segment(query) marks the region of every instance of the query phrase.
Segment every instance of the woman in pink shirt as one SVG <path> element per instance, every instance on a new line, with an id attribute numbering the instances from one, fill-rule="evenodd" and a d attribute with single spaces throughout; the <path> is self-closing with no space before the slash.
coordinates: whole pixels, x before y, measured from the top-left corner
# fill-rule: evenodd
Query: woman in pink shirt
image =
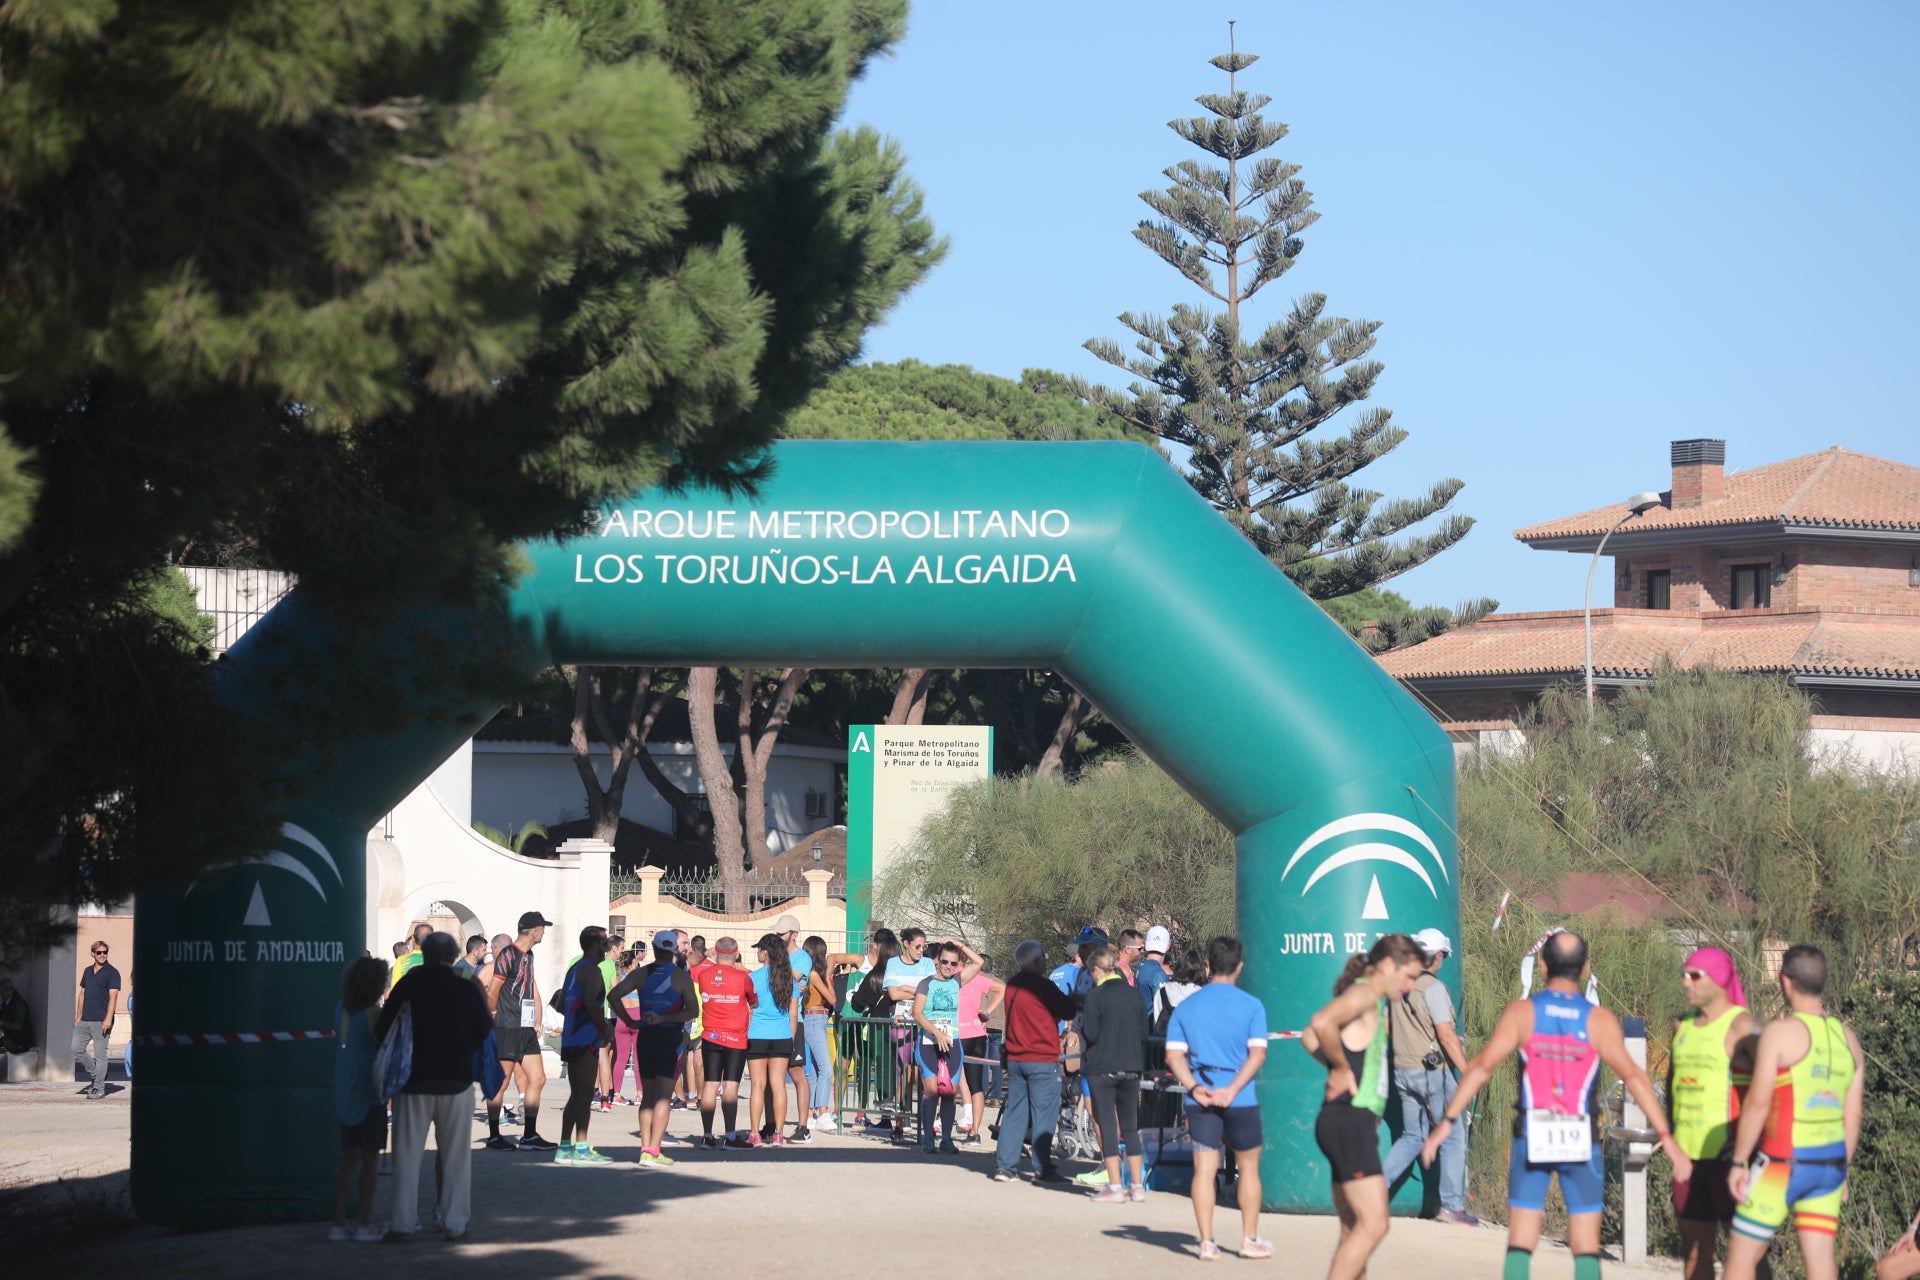
<path id="1" fill-rule="evenodd" d="M 984 1012 L 1004 999 L 1005 984 L 994 978 L 988 970 L 991 961 L 983 960 L 981 971 L 961 988 L 959 999 L 959 1034 L 965 1057 L 963 1073 L 965 1090 L 970 1109 L 968 1126 L 957 1141 L 964 1144 L 980 1143 L 979 1130 L 984 1120 L 986 1101 L 983 1085 L 988 1036 L 983 1020 Z"/>

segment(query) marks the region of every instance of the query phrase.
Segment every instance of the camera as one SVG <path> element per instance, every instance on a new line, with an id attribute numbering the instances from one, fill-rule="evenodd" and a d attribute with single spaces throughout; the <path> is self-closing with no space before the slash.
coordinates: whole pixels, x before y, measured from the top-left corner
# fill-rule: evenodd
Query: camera
<path id="1" fill-rule="evenodd" d="M 1428 1070 L 1437 1070 L 1444 1064 L 1444 1057 L 1438 1049 L 1432 1049 L 1422 1058 L 1422 1066 Z"/>

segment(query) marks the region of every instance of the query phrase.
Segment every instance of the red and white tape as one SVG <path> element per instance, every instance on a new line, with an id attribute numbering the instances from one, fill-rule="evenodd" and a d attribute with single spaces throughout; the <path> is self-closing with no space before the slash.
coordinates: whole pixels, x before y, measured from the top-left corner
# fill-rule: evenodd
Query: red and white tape
<path id="1" fill-rule="evenodd" d="M 1304 1033 L 1301 1031 L 1278 1031 L 1269 1033 L 1268 1040 L 1294 1040 L 1302 1038 Z"/>
<path id="2" fill-rule="evenodd" d="M 136 1047 L 234 1044 L 249 1044 L 326 1039 L 335 1036 L 332 1030 L 303 1031 L 189 1034 L 175 1035 L 142 1035 L 132 1037 L 132 1042 Z"/>

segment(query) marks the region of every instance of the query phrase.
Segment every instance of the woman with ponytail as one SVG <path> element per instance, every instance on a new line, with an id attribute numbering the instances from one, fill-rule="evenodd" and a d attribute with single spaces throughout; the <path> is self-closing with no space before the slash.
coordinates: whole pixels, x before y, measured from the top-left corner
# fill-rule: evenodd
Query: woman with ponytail
<path id="1" fill-rule="evenodd" d="M 1382 1170 L 1377 1131 L 1389 1090 L 1391 1068 L 1386 1055 L 1389 1028 L 1388 1001 L 1402 999 L 1424 970 L 1426 956 L 1410 936 L 1398 933 L 1383 935 L 1368 953 L 1350 956 L 1333 988 L 1335 998 L 1314 1015 L 1302 1037 L 1303 1046 L 1329 1069 L 1324 1101 L 1315 1126 L 1316 1142 L 1330 1163 L 1333 1199 L 1341 1222 L 1341 1236 L 1328 1273 L 1331 1280 L 1350 1280 L 1365 1273 L 1368 1260 L 1388 1231 L 1389 1191 Z"/>
<path id="2" fill-rule="evenodd" d="M 762 966 L 750 974 L 755 995 L 746 1056 L 751 1079 L 750 1120 L 756 1131 L 748 1136 L 749 1144 L 779 1146 L 785 1144 L 784 1129 L 787 1100 L 786 1073 L 799 1023 L 791 964 L 784 940 L 775 934 L 766 934 L 754 945 Z"/>

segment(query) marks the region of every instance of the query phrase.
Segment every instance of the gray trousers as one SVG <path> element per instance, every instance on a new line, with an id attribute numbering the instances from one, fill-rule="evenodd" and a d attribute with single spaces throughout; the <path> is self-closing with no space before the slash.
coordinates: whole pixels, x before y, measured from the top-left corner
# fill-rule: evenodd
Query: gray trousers
<path id="1" fill-rule="evenodd" d="M 72 1038 L 72 1053 L 76 1062 L 88 1070 L 92 1092 L 103 1092 L 108 1068 L 109 1035 L 101 1021 L 83 1021 L 75 1025 Z"/>

